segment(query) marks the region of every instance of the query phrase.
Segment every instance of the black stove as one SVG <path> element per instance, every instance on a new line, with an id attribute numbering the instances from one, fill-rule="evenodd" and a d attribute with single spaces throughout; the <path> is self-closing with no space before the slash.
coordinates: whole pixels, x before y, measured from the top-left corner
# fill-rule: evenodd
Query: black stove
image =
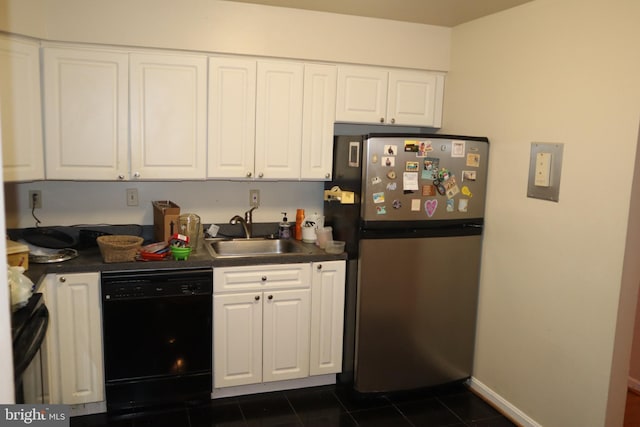
<path id="1" fill-rule="evenodd" d="M 24 403 L 24 397 L 22 383 L 22 377 L 24 372 L 38 354 L 45 337 L 49 320 L 49 314 L 41 293 L 34 293 L 30 298 L 26 306 L 19 309 L 12 314 L 12 336 L 14 368 L 14 376 L 16 395 L 16 403 Z"/>

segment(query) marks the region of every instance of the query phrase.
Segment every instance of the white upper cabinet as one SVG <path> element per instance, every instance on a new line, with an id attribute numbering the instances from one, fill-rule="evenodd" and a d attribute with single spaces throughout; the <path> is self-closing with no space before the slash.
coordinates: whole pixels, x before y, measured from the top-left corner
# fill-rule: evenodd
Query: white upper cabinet
<path id="1" fill-rule="evenodd" d="M 333 155 L 334 120 L 335 116 L 337 67 L 332 65 L 306 64 L 304 73 L 304 93 L 302 141 L 301 180 L 331 180 Z"/>
<path id="2" fill-rule="evenodd" d="M 224 57 L 209 57 L 209 93 L 208 166 L 207 177 L 212 178 L 252 178 L 254 173 L 256 73 L 257 63 L 251 59 Z"/>
<path id="3" fill-rule="evenodd" d="M 332 65 L 308 64 L 299 62 L 255 59 L 220 56 L 209 58 L 209 96 L 208 165 L 207 178 L 283 180 L 322 180 L 330 178 L 332 169 L 333 125 L 335 116 L 336 67 Z"/>
<path id="4" fill-rule="evenodd" d="M 258 178 L 273 179 L 298 179 L 300 175 L 300 169 L 304 67 L 302 63 L 271 61 L 259 61 L 257 71 L 255 172 Z"/>
<path id="5" fill-rule="evenodd" d="M 0 120 L 4 181 L 19 181 L 40 180 L 44 179 L 44 163 L 41 118 L 40 75 L 39 43 L 28 40 L 0 36 Z"/>
<path id="6" fill-rule="evenodd" d="M 46 174 L 47 179 L 115 180 L 128 178 L 128 54 L 121 52 L 49 47 L 44 49 L 44 95 Z"/>
<path id="7" fill-rule="evenodd" d="M 336 117 L 336 121 L 371 123 L 384 123 L 386 119 L 386 113 L 388 78 L 388 70 L 371 67 L 349 66 L 339 66 L 338 71 Z"/>
<path id="8" fill-rule="evenodd" d="M 444 75 L 420 71 L 402 70 L 393 70 L 389 74 L 387 113 L 386 117 L 392 124 L 405 125 L 419 125 L 431 127 L 441 127 L 444 80 Z"/>
<path id="9" fill-rule="evenodd" d="M 287 179 L 300 179 L 300 163 L 301 149 L 304 64 L 284 61 L 269 61 L 247 58 L 211 57 L 209 64 L 209 110 L 208 177 L 236 179 Z"/>
<path id="10" fill-rule="evenodd" d="M 204 56 L 181 54 L 163 54 L 131 53 L 130 58 L 131 169 L 134 179 L 204 179 L 206 175 L 206 126 L 207 62 Z"/>
<path id="11" fill-rule="evenodd" d="M 204 179 L 206 174 L 206 57 L 197 55 L 136 53 L 96 49 L 45 47 L 44 52 L 44 87 L 46 174 L 47 179 L 115 180 L 159 179 Z"/>
<path id="12" fill-rule="evenodd" d="M 334 121 L 429 127 L 441 127 L 444 73 L 365 66 L 321 64 L 298 61 L 224 55 L 206 56 L 197 54 L 146 49 L 125 49 L 47 43 L 43 50 L 44 153 L 41 144 L 33 143 L 23 151 L 14 144 L 4 144 L 5 180 L 65 179 L 76 180 L 191 180 L 214 179 L 263 180 L 330 180 L 332 173 Z M 0 43 L 0 66 L 20 76 L 16 83 L 0 82 L 2 92 L 20 91 L 10 102 L 3 98 L 3 140 L 40 141 L 38 107 L 37 54 L 16 53 Z"/>
<path id="13" fill-rule="evenodd" d="M 428 127 L 441 127 L 442 107 L 444 88 L 444 75 L 440 73 L 412 70 L 390 70 L 376 67 L 358 66 L 338 66 L 338 82 L 336 112 L 336 121 L 341 122 L 375 123 L 382 124 L 423 126 Z"/>

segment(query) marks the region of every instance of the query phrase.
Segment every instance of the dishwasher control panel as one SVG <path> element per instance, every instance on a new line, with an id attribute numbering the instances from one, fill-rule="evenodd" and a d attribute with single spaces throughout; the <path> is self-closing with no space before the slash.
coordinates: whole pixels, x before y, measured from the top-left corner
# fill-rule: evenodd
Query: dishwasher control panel
<path id="1" fill-rule="evenodd" d="M 107 272 L 102 274 L 102 293 L 103 301 L 107 301 L 146 298 L 158 298 L 176 296 L 212 295 L 213 287 L 213 273 L 211 269 L 178 269 L 178 270 Z"/>

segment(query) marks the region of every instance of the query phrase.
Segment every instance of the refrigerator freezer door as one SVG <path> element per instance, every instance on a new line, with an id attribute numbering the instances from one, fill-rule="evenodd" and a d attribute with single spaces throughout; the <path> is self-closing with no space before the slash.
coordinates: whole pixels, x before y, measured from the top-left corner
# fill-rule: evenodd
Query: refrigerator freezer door
<path id="1" fill-rule="evenodd" d="M 488 141 L 484 138 L 457 137 L 444 135 L 409 135 L 400 137 L 371 137 L 364 142 L 362 188 L 362 214 L 365 222 L 429 221 L 444 220 L 462 220 L 482 218 L 484 213 L 488 156 Z M 433 186 L 436 179 L 440 182 L 440 186 Z"/>
<path id="2" fill-rule="evenodd" d="M 466 378 L 471 375 L 474 348 L 481 244 L 481 235 L 469 236 L 404 239 L 366 239 L 360 241 L 357 299 L 355 367 L 354 389 L 363 393 L 407 390 L 441 384 Z"/>

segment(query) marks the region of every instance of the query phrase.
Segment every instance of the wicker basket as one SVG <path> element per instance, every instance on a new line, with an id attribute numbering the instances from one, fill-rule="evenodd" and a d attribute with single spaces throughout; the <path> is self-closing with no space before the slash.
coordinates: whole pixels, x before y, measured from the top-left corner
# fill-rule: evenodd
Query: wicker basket
<path id="1" fill-rule="evenodd" d="M 137 252 L 140 248 L 143 241 L 142 237 L 126 235 L 107 235 L 103 236 L 99 236 L 96 240 L 100 249 L 104 262 L 109 263 L 135 261 Z"/>

